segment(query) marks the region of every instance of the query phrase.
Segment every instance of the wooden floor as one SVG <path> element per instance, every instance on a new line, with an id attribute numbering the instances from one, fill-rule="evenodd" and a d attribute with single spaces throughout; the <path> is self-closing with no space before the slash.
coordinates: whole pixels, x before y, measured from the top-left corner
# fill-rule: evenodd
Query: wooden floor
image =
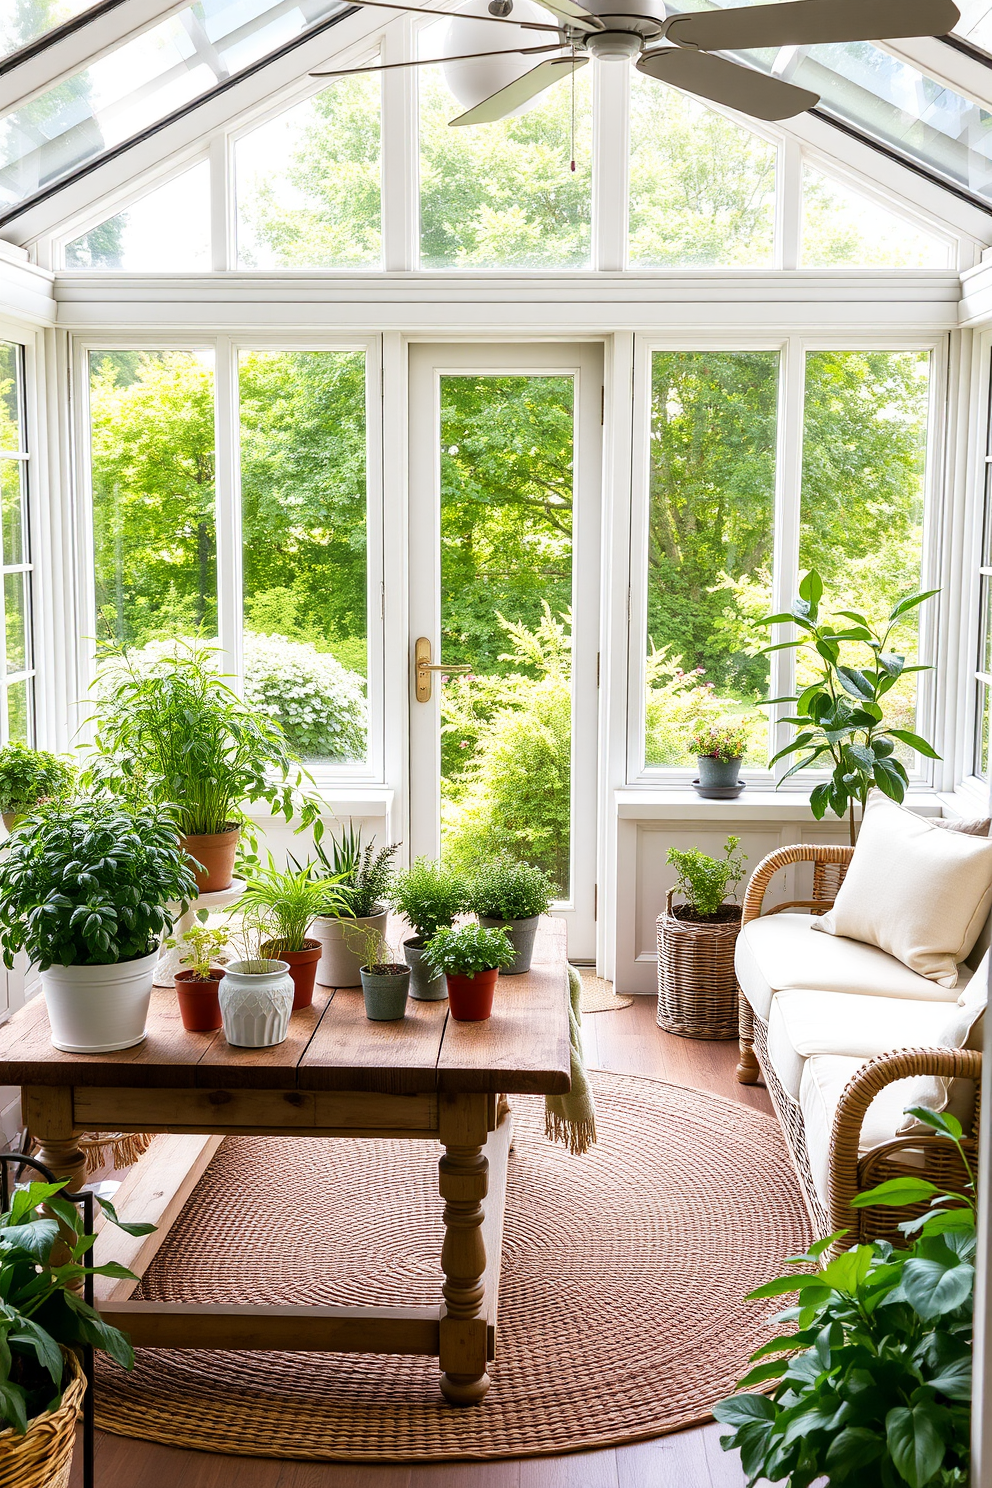
<path id="1" fill-rule="evenodd" d="M 96 1463 L 97 1488 L 742 1488 L 745 1481 L 736 1458 L 722 1452 L 718 1439 L 721 1429 L 713 1425 L 643 1443 L 600 1452 L 488 1464 L 375 1468 L 199 1454 L 102 1434 L 98 1435 Z M 588 1015 L 582 1027 L 588 1066 L 649 1076 L 713 1092 L 765 1111 L 771 1110 L 765 1089 L 739 1086 L 734 1078 L 736 1044 L 689 1041 L 662 1033 L 655 1024 L 653 999 L 639 996 L 628 1010 Z M 70 1488 L 82 1488 L 78 1450 Z"/>

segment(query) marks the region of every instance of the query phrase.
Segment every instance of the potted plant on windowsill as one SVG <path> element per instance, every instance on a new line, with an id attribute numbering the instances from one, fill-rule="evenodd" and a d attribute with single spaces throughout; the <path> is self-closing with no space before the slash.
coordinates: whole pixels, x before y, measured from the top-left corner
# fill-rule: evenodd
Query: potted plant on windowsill
<path id="1" fill-rule="evenodd" d="M 11 742 L 0 750 L 0 815 L 8 832 L 12 830 L 19 818 L 41 804 L 50 801 L 65 801 L 72 795 L 75 779 L 75 770 L 69 762 L 49 752 L 39 751 L 17 742 Z"/>
<path id="2" fill-rule="evenodd" d="M 423 857 L 415 860 L 409 868 L 397 875 L 393 886 L 392 902 L 413 928 L 414 936 L 403 941 L 404 957 L 411 970 L 410 995 L 416 1000 L 443 1000 L 448 995 L 444 975 L 431 976 L 424 960 L 424 946 L 439 928 L 450 927 L 458 914 L 467 908 L 467 886 L 463 877 L 453 869 Z"/>
<path id="3" fill-rule="evenodd" d="M 106 788 L 122 798 L 174 803 L 181 843 L 192 859 L 199 893 L 217 892 L 231 887 L 237 843 L 246 825 L 243 803 L 264 802 L 289 823 L 298 808 L 303 827 L 318 819 L 320 804 L 305 792 L 309 779 L 288 747 L 279 724 L 245 704 L 213 668 L 213 651 L 200 644 L 176 642 L 167 653 L 141 666 L 119 648 L 102 651 L 96 685 L 95 746 L 84 778 L 88 785 Z"/>
<path id="4" fill-rule="evenodd" d="M 502 928 L 514 952 L 514 958 L 504 969 L 507 976 L 525 973 L 530 969 L 535 938 L 540 916 L 547 913 L 554 894 L 554 884 L 541 867 L 503 857 L 483 866 L 472 881 L 468 906 L 477 913 L 480 925 L 486 928 Z"/>
<path id="5" fill-rule="evenodd" d="M 345 893 L 332 877 L 315 877 L 313 863 L 281 871 L 277 868 L 270 852 L 267 867 L 249 866 L 246 890 L 228 912 L 233 915 L 240 914 L 253 926 L 260 939 L 259 953 L 263 958 L 287 962 L 294 985 L 293 1011 L 311 1006 L 315 977 L 322 950 L 321 940 L 307 936 L 313 922 L 320 916 L 328 916 L 345 909 Z"/>
<path id="6" fill-rule="evenodd" d="M 667 861 L 677 870 L 677 884 L 668 891 L 666 909 L 658 918 L 658 1025 L 669 1032 L 685 1037 L 705 1039 L 738 1038 L 737 987 L 734 965 L 735 945 L 740 926 L 741 907 L 726 900 L 745 874 L 746 856 L 738 852 L 740 839 L 731 835 L 726 840 L 723 858 L 712 858 L 697 849 L 669 849 Z M 672 904 L 677 891 L 685 898 L 685 904 Z"/>
<path id="7" fill-rule="evenodd" d="M 692 784 L 701 797 L 712 799 L 731 799 L 743 791 L 745 785 L 738 780 L 740 768 L 749 743 L 746 724 L 741 719 L 722 719 L 715 722 L 697 721 L 688 746 L 697 759 L 698 778 Z"/>
<path id="8" fill-rule="evenodd" d="M 377 849 L 372 842 L 362 849 L 360 832 L 348 827 L 337 837 L 332 836 L 329 851 L 321 839 L 315 843 L 320 866 L 316 871 L 337 887 L 341 895 L 341 903 L 330 915 L 320 916 L 313 922 L 313 933 L 321 943 L 322 951 L 316 975 L 318 984 L 335 987 L 358 987 L 361 983 L 361 965 L 380 959 L 367 950 L 366 932 L 372 931 L 384 940 L 388 918 L 388 900 L 393 874 L 392 860 L 400 844 L 390 844 Z"/>
<path id="9" fill-rule="evenodd" d="M 65 806 L 49 805 L 24 818 L 0 849 L 0 943 L 8 970 L 22 948 L 39 969 L 55 1047 L 71 1052 L 100 1053 L 132 1047 L 143 1039 L 160 936 L 170 928 L 176 902 L 184 913 L 196 887 L 186 856 L 177 845 L 174 817 L 160 809 L 136 809 L 119 802 L 81 798 Z"/>
<path id="10" fill-rule="evenodd" d="M 67 1488 L 75 1440 L 77 1415 L 86 1385 L 76 1350 L 88 1344 L 107 1353 L 124 1369 L 133 1368 L 133 1351 L 126 1335 L 103 1321 L 81 1296 L 81 1283 L 88 1274 L 136 1280 L 118 1261 L 95 1267 L 85 1263 L 96 1236 L 83 1234 L 78 1208 L 60 1195 L 68 1181 L 34 1182 L 15 1189 L 8 1210 L 0 1216 L 0 1429 L 0 1482 L 26 1488 Z M 111 1204 L 96 1198 L 108 1219 L 132 1235 L 146 1235 L 156 1228 L 148 1224 L 120 1224 Z"/>
<path id="11" fill-rule="evenodd" d="M 180 961 L 185 969 L 175 974 L 174 983 L 183 1024 L 188 1031 L 206 1032 L 221 1029 L 222 1023 L 218 994 L 219 985 L 226 968 L 213 964 L 227 948 L 228 936 L 226 929 L 208 927 L 205 923 L 194 923 L 178 939 L 171 937 L 165 942 L 168 947 L 178 947 Z"/>
<path id="12" fill-rule="evenodd" d="M 425 948 L 425 959 L 435 974 L 446 976 L 451 1017 L 457 1021 L 481 1021 L 490 1018 L 498 972 L 514 963 L 515 951 L 503 929 L 467 924 L 457 928 L 440 928 L 429 940 Z"/>

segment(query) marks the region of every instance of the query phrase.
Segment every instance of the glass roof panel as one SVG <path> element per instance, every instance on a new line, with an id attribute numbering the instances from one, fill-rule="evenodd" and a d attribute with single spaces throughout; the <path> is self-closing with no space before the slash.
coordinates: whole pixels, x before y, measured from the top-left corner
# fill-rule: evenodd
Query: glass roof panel
<path id="1" fill-rule="evenodd" d="M 20 49 L 95 5 L 95 0 L 18 0 L 6 0 L 0 7 L 0 58 Z"/>
<path id="2" fill-rule="evenodd" d="M 992 0 L 955 0 L 961 13 L 959 24 L 954 27 L 952 34 L 992 54 Z"/>
<path id="3" fill-rule="evenodd" d="M 345 7 L 344 0 L 200 0 L 129 41 L 80 72 L 0 120 L 0 207 L 15 205 L 189 103 Z"/>

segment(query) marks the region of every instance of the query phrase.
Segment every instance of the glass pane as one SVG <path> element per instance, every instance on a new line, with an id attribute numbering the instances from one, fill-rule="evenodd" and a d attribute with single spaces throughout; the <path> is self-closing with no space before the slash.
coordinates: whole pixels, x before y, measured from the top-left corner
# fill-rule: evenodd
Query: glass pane
<path id="1" fill-rule="evenodd" d="M 592 97 L 591 66 L 575 73 L 575 141 L 573 154 L 571 85 L 567 78 L 558 81 L 524 113 L 497 123 L 451 129 L 448 122 L 464 111 L 444 82 L 440 68 L 420 68 L 421 263 L 424 268 L 467 267 L 587 267 L 590 251 Z"/>
<path id="2" fill-rule="evenodd" d="M 0 57 L 24 46 L 86 10 L 96 0 L 6 0 L 0 11 Z"/>
<path id="3" fill-rule="evenodd" d="M 448 376 L 441 378 L 441 658 L 473 666 L 473 673 L 446 680 L 442 696 L 442 838 L 445 855 L 471 869 L 486 857 L 503 852 L 546 868 L 567 898 L 570 873 L 571 686 L 573 383 L 569 376 Z"/>
<path id="4" fill-rule="evenodd" d="M 873 623 L 884 622 L 895 601 L 920 588 L 923 546 L 924 489 L 929 391 L 929 354 L 925 352 L 815 352 L 807 354 L 800 543 L 800 569 L 816 568 L 824 579 L 824 610 L 851 609 L 863 612 Z M 885 716 L 894 726 L 915 729 L 917 693 L 915 673 L 901 680 L 885 698 Z M 889 649 L 916 661 L 919 615 L 914 609 L 893 631 Z"/>
<path id="5" fill-rule="evenodd" d="M 985 683 L 977 683 L 977 705 L 974 773 L 984 779 L 988 779 L 989 738 L 990 732 L 990 689 Z"/>
<path id="6" fill-rule="evenodd" d="M 813 168 L 803 167 L 802 267 L 845 265 L 885 268 L 947 268 L 949 255 L 947 244 L 912 227 L 907 221 Z"/>
<path id="7" fill-rule="evenodd" d="M 2 526 L 2 562 L 7 565 L 19 564 L 27 560 L 23 544 L 24 520 L 24 488 L 26 473 L 24 461 L 0 459 L 0 522 Z"/>
<path id="8" fill-rule="evenodd" d="M 631 73 L 630 261 L 633 266 L 680 265 L 768 264 L 773 260 L 776 147 L 697 101 L 641 75 Z"/>
<path id="9" fill-rule="evenodd" d="M 205 351 L 103 351 L 90 353 L 91 454 L 94 521 L 96 609 L 99 638 L 140 647 L 149 641 L 172 636 L 216 635 L 217 619 L 214 496 L 214 405 L 212 352 Z"/>
<path id="10" fill-rule="evenodd" d="M 986 51 L 992 53 L 992 0 L 956 0 L 960 15 L 960 20 L 953 30 L 952 34 L 968 41 L 973 45 Z"/>
<path id="11" fill-rule="evenodd" d="M 982 599 L 982 639 L 980 653 L 980 669 L 992 675 L 992 586 L 988 575 L 982 575 L 981 579 Z"/>
<path id="12" fill-rule="evenodd" d="M 649 528 L 648 534 L 647 669 L 645 761 L 648 766 L 695 765 L 691 737 L 697 723 L 714 724 L 729 718 L 744 719 L 748 737 L 746 764 L 763 767 L 767 760 L 767 718 L 756 706 L 768 695 L 768 660 L 751 654 L 768 640 L 757 620 L 770 611 L 772 536 L 779 357 L 777 352 L 657 352 L 652 359 Z"/>
<path id="13" fill-rule="evenodd" d="M 0 127 L 0 203 L 15 203 L 206 93 L 320 21 L 345 8 L 339 0 L 204 0 L 161 21 L 5 117 Z"/>
<path id="14" fill-rule="evenodd" d="M 4 574 L 4 596 L 6 651 L 6 670 L 8 675 L 25 671 L 31 664 L 28 646 L 28 590 L 29 576 L 24 572 Z"/>
<path id="15" fill-rule="evenodd" d="M 365 361 L 361 352 L 241 352 L 240 363 L 245 693 L 262 709 L 279 718 L 293 748 L 310 761 L 353 761 L 365 758 L 367 649 Z"/>
<path id="16" fill-rule="evenodd" d="M 33 679 L 27 678 L 11 684 L 7 688 L 7 705 L 8 739 L 25 744 L 32 744 L 34 733 L 33 707 L 34 687 Z"/>
<path id="17" fill-rule="evenodd" d="M 127 208 L 69 243 L 64 251 L 66 268 L 121 269 L 133 271 L 181 272 L 210 269 L 210 167 L 204 162 L 138 200 Z"/>
<path id="18" fill-rule="evenodd" d="M 23 452 L 23 437 L 21 427 L 21 393 L 20 370 L 22 347 L 16 343 L 0 341 L 0 451 Z"/>
<path id="19" fill-rule="evenodd" d="M 241 139 L 235 149 L 238 222 L 238 265 L 243 268 L 377 266 L 381 263 L 380 81 L 374 75 L 341 81 Z"/>

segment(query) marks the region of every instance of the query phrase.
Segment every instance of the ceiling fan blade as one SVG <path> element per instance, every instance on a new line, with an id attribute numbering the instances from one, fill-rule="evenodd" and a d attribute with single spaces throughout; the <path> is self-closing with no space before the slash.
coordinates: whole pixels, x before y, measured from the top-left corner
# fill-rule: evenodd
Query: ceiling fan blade
<path id="1" fill-rule="evenodd" d="M 441 58 L 421 58 L 387 64 L 372 64 L 362 67 L 312 72 L 308 75 L 316 78 L 331 77 L 340 77 L 371 73 L 398 68 L 426 66 L 438 66 L 450 62 L 458 62 L 498 56 L 532 55 L 560 51 L 560 45 L 556 43 L 551 45 L 525 48 L 512 48 L 486 52 L 481 52 Z"/>
<path id="2" fill-rule="evenodd" d="M 560 78 L 568 75 L 588 61 L 586 57 L 569 57 L 545 60 L 515 81 L 492 95 L 462 115 L 450 121 L 452 127 L 494 122 L 502 119 L 549 87 Z"/>
<path id="3" fill-rule="evenodd" d="M 949 33 L 959 19 L 958 7 L 949 0 L 791 0 L 785 3 L 677 15 L 666 28 L 666 40 L 708 51 L 720 51 L 922 36 L 940 36 Z"/>
<path id="4" fill-rule="evenodd" d="M 638 70 L 661 81 L 757 118 L 775 120 L 791 117 L 815 105 L 820 100 L 817 94 L 707 52 L 669 47 L 645 52 L 636 64 Z"/>

